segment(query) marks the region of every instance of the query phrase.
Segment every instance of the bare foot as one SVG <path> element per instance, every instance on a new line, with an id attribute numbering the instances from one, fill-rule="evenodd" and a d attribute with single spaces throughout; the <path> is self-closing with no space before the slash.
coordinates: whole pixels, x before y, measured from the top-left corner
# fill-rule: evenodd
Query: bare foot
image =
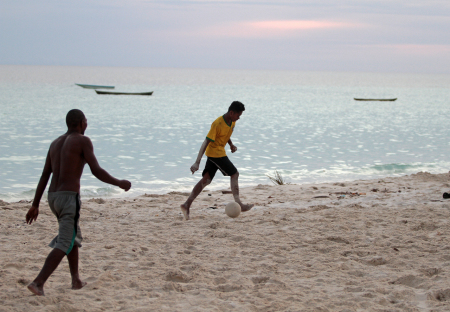
<path id="1" fill-rule="evenodd" d="M 181 204 L 183 205 L 180 205 L 181 210 L 183 213 L 185 220 L 189 220 L 190 219 L 189 214 L 190 210 L 189 212 L 189 206 L 188 208 L 186 204 Z"/>
<path id="2" fill-rule="evenodd" d="M 38 296 L 45 296 L 43 286 L 40 287 L 38 286 L 33 282 L 26 287 L 31 291 L 31 292 Z"/>
<path id="3" fill-rule="evenodd" d="M 245 212 L 251 210 L 251 209 L 254 205 L 255 204 L 250 204 L 246 205 L 242 204 L 241 207 L 241 212 Z"/>
<path id="4" fill-rule="evenodd" d="M 77 281 L 72 283 L 72 289 L 77 290 L 82 288 L 87 285 L 87 282 L 83 282 L 80 280 Z"/>

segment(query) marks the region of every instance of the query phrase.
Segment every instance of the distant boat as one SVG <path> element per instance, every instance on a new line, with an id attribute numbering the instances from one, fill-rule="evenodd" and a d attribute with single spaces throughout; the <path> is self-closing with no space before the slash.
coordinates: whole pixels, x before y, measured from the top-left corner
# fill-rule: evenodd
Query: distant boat
<path id="1" fill-rule="evenodd" d="M 354 100 L 359 101 L 396 101 L 397 99 L 398 98 L 384 99 L 372 99 L 358 98 L 354 98 Z"/>
<path id="2" fill-rule="evenodd" d="M 83 88 L 92 89 L 113 89 L 116 87 L 112 86 L 96 85 L 79 84 L 75 84 Z"/>
<path id="3" fill-rule="evenodd" d="M 120 92 L 102 91 L 96 90 L 94 91 L 98 94 L 103 94 L 120 95 L 144 95 L 149 96 L 153 94 L 153 91 L 149 92 L 138 92 L 140 93 L 132 92 Z"/>

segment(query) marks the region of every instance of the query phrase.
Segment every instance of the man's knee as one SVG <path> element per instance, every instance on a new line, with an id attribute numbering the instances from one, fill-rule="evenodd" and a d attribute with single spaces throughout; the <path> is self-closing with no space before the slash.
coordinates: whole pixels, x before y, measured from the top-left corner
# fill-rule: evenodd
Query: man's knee
<path id="1" fill-rule="evenodd" d="M 239 173 L 237 170 L 236 173 L 231 176 L 231 179 L 237 179 L 239 177 Z"/>
<path id="2" fill-rule="evenodd" d="M 205 175 L 204 177 L 203 175 L 202 182 L 202 186 L 205 187 L 211 183 L 212 181 L 209 176 L 210 175 Z"/>

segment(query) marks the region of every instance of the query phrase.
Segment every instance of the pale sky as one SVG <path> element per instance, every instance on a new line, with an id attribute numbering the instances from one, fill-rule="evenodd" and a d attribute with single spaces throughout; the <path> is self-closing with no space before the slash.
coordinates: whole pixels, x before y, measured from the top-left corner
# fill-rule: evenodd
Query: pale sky
<path id="1" fill-rule="evenodd" d="M 190 68 L 302 70 L 311 71 L 400 72 L 411 73 L 450 73 L 450 0 L 339 0 L 313 0 L 309 1 L 279 0 L 259 1 L 255 0 L 189 1 L 176 0 L 168 1 L 136 0 L 89 0 L 66 1 L 56 0 L 1 0 L 0 5 L 0 64 L 35 65 L 118 66 Z"/>

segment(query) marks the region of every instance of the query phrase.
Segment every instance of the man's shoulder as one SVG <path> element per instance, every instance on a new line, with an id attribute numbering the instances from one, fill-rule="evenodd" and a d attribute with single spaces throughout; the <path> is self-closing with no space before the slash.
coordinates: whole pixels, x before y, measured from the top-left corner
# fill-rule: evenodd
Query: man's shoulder
<path id="1" fill-rule="evenodd" d="M 66 144 L 73 145 L 77 145 L 92 144 L 90 138 L 82 134 L 77 133 L 74 133 L 70 134 L 64 134 L 55 139 L 51 144 L 51 147 L 60 145 L 61 147 L 61 144 L 66 145 Z"/>
<path id="2" fill-rule="evenodd" d="M 89 137 L 82 134 L 76 134 L 78 135 L 74 135 L 74 141 L 82 145 L 92 145 L 92 142 L 90 138 Z"/>
<path id="3" fill-rule="evenodd" d="M 224 117 L 222 116 L 220 116 L 214 120 L 212 124 L 219 125 L 225 122 Z"/>
<path id="4" fill-rule="evenodd" d="M 50 148 L 53 148 L 60 145 L 65 142 L 67 138 L 67 134 L 62 134 L 64 135 L 61 135 L 55 139 L 54 139 L 50 145 Z"/>

